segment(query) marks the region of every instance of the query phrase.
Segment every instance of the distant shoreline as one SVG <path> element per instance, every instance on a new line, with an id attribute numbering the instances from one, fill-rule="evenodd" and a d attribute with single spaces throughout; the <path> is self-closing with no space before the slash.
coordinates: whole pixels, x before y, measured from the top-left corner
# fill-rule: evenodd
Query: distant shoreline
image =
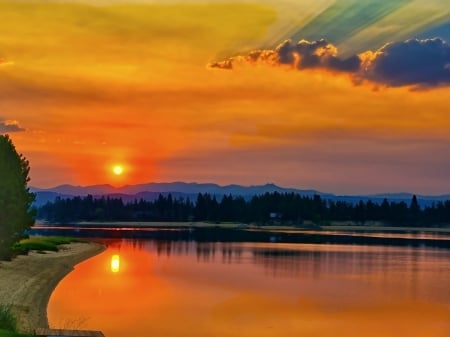
<path id="1" fill-rule="evenodd" d="M 361 224 L 350 221 L 333 221 L 328 225 L 316 225 L 306 220 L 303 225 L 286 225 L 282 224 L 268 225 L 259 225 L 228 222 L 221 222 L 217 223 L 209 222 L 156 222 L 134 221 L 108 221 L 104 222 L 92 221 L 83 221 L 81 222 L 72 222 L 65 224 L 54 224 L 42 222 L 37 222 L 35 225 L 44 227 L 49 226 L 62 226 L 97 227 L 152 228 L 215 228 L 238 229 L 284 230 L 301 231 L 310 230 L 314 230 L 353 232 L 378 232 L 424 232 L 450 234 L 450 224 L 444 224 L 441 226 L 430 227 L 394 226 L 380 222 L 371 221 Z"/>
<path id="2" fill-rule="evenodd" d="M 83 237 L 87 239 L 92 238 L 121 240 L 126 239 L 135 240 L 144 239 L 170 241 L 222 242 L 259 242 L 312 244 L 367 245 L 406 246 L 417 247 L 424 246 L 450 249 L 450 231 L 430 231 L 420 228 L 387 228 L 374 226 L 368 229 L 361 226 L 350 226 L 343 230 L 339 227 L 316 227 L 256 226 L 228 223 L 224 224 L 168 223 L 123 223 L 82 223 L 66 225 L 51 225 L 35 227 L 30 230 L 30 235 Z"/>
<path id="3" fill-rule="evenodd" d="M 6 262 L 0 261 L 0 304 L 11 305 L 12 310 L 17 319 L 18 329 L 24 332 L 31 332 L 38 327 L 48 327 L 47 311 L 47 307 L 51 294 L 60 281 L 69 273 L 72 271 L 75 265 L 101 252 L 105 249 L 102 245 L 94 243 L 72 243 L 68 245 L 62 245 L 58 252 L 46 252 L 44 255 L 36 252 L 31 252 L 26 256 L 18 256 L 14 260 Z"/>

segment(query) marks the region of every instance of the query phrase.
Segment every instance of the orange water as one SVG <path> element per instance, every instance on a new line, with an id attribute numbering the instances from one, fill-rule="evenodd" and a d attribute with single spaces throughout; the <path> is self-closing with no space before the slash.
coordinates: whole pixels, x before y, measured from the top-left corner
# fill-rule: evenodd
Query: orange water
<path id="1" fill-rule="evenodd" d="M 309 336 L 420 337 L 450 337 L 450 250 L 355 246 L 285 244 L 164 242 L 122 240 L 111 243 L 105 252 L 80 264 L 58 286 L 52 295 L 48 308 L 48 317 L 52 328 L 76 328 L 102 330 L 107 337 L 174 336 L 198 337 L 265 336 Z"/>

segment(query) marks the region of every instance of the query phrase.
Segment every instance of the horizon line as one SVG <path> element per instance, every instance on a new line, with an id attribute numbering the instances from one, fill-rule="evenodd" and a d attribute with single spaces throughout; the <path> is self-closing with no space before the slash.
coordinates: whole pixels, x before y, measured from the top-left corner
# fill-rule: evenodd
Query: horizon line
<path id="1" fill-rule="evenodd" d="M 365 197 L 381 197 L 385 195 L 407 195 L 421 197 L 449 197 L 450 193 L 428 194 L 409 192 L 404 191 L 396 192 L 391 191 L 370 193 L 362 192 L 364 193 L 347 193 L 345 194 L 333 192 L 326 192 L 313 188 L 286 187 L 277 184 L 273 182 L 269 182 L 258 184 L 245 185 L 236 183 L 222 184 L 211 182 L 182 181 L 178 180 L 179 181 L 168 181 L 158 182 L 152 181 L 133 184 L 128 184 L 117 186 L 108 183 L 87 185 L 74 185 L 67 183 L 49 187 L 39 187 L 31 185 L 27 186 L 31 189 L 38 190 L 35 192 L 54 192 L 52 190 L 63 187 L 81 188 L 80 189 L 96 187 L 108 187 L 117 190 L 123 189 L 123 188 L 154 184 L 156 185 L 171 184 L 202 185 L 214 185 L 220 188 L 224 188 L 233 186 L 245 188 L 273 186 L 280 189 L 291 190 L 295 190 L 299 192 L 317 192 L 317 194 L 331 195 L 337 197 L 356 197 L 360 196 Z M 169 191 L 154 191 L 142 190 L 142 191 L 134 193 L 135 194 L 143 192 L 170 193 Z M 181 192 L 175 190 L 173 192 Z"/>

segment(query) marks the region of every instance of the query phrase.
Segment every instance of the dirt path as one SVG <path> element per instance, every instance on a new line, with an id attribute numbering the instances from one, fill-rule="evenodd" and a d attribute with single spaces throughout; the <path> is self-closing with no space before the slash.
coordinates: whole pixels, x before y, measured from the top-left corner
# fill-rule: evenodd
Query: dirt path
<path id="1" fill-rule="evenodd" d="M 48 323 L 46 311 L 48 302 L 51 294 L 53 290 L 62 278 L 70 272 L 76 264 L 103 251 L 104 247 L 98 244 L 90 243 L 73 243 L 69 245 L 63 245 L 59 252 L 50 252 L 43 254 L 32 252 L 27 256 L 20 256 L 10 262 L 0 262 L 0 304 L 10 304 L 14 313 L 17 317 L 19 331 L 31 332 L 37 327 L 48 327 Z"/>

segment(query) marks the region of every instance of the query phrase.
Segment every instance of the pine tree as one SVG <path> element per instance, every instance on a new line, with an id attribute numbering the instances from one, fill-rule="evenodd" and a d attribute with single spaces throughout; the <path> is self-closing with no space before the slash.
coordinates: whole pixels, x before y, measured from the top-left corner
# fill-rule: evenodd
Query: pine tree
<path id="1" fill-rule="evenodd" d="M 12 245 L 24 236 L 24 231 L 32 225 L 34 221 L 34 213 L 31 209 L 31 205 L 34 200 L 34 194 L 29 191 L 27 184 L 29 181 L 29 163 L 23 155 L 17 153 L 14 145 L 8 135 L 0 135 L 0 259 L 10 259 L 12 256 Z"/>
<path id="2" fill-rule="evenodd" d="M 421 209 L 417 199 L 416 195 L 412 195 L 414 196 L 412 197 L 409 209 L 411 225 L 418 225 L 420 221 Z"/>

